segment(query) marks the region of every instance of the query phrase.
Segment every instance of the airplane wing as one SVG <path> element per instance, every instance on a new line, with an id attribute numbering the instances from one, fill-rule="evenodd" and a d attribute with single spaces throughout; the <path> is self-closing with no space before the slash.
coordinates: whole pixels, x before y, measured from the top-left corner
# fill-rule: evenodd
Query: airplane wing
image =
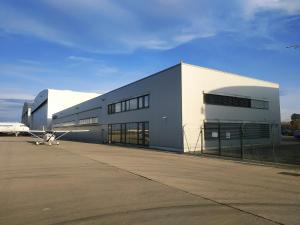
<path id="1" fill-rule="evenodd" d="M 75 133 L 79 132 L 77 133 L 82 132 L 87 132 L 90 130 L 53 130 L 52 132 L 56 133 L 60 133 L 62 134 L 57 137 L 56 136 L 56 140 L 57 140 L 69 133 Z"/>
<path id="2" fill-rule="evenodd" d="M 39 136 L 38 135 L 38 134 L 42 134 L 51 133 L 54 135 L 54 134 L 58 134 L 58 137 L 54 138 L 57 140 L 69 133 L 86 132 L 90 131 L 88 130 L 28 130 L 30 131 L 25 131 L 34 137 L 39 138 L 37 139 L 44 140 Z"/>
<path id="3" fill-rule="evenodd" d="M 30 130 L 25 132 L 29 133 L 31 136 L 32 136 L 37 138 L 41 140 L 43 140 L 41 137 L 36 134 L 36 133 L 40 134 L 44 134 L 46 132 L 44 131 Z"/>
<path id="4" fill-rule="evenodd" d="M 48 132 L 60 133 L 64 133 L 69 132 L 67 133 L 71 132 L 73 133 L 80 132 L 87 132 L 91 130 L 53 130 Z"/>
<path id="5" fill-rule="evenodd" d="M 26 132 L 35 133 L 46 133 L 46 131 L 44 130 L 30 130 Z"/>

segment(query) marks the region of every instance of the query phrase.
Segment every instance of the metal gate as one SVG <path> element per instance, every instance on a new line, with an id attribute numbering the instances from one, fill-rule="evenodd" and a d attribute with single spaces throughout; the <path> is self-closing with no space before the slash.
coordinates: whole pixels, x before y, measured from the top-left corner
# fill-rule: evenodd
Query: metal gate
<path id="1" fill-rule="evenodd" d="M 204 142 L 203 153 L 219 155 L 225 156 L 236 157 L 242 157 L 242 135 L 241 124 L 235 123 L 205 123 L 204 128 Z"/>
<path id="2" fill-rule="evenodd" d="M 271 144 L 272 138 L 270 137 L 270 133 L 271 125 L 263 123 L 219 123 L 205 122 L 202 132 L 202 153 L 233 157 L 242 158 L 249 153 L 249 148 L 253 149 L 253 146 L 260 147 Z"/>

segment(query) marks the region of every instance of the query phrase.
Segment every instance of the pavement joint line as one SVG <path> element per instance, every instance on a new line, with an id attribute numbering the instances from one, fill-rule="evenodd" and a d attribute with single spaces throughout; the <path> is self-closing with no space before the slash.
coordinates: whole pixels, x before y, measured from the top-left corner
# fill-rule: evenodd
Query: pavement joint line
<path id="1" fill-rule="evenodd" d="M 167 187 L 179 190 L 188 194 L 192 195 L 196 197 L 199 197 L 204 199 L 215 203 L 219 205 L 225 206 L 241 212 L 247 214 L 254 216 L 258 218 L 266 220 L 276 224 L 283 225 L 285 224 L 280 222 L 279 222 L 251 212 L 239 208 L 226 203 L 223 203 L 198 194 L 193 193 L 180 188 L 169 185 L 145 176 L 117 166 L 98 160 L 92 158 L 87 155 L 83 155 L 78 153 L 75 153 L 69 150 L 65 150 L 71 153 L 79 156 L 84 157 L 97 162 L 100 163 L 113 167 L 119 170 L 126 171 L 126 172 L 131 174 L 153 182 L 158 183 Z"/>

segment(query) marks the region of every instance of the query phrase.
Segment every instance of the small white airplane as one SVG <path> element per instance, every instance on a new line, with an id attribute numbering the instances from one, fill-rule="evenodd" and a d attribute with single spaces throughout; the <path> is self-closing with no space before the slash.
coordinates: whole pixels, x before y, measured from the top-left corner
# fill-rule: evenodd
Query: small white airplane
<path id="1" fill-rule="evenodd" d="M 38 139 L 35 143 L 37 145 L 41 144 L 52 145 L 54 144 L 59 145 L 59 141 L 58 140 L 69 133 L 82 132 L 87 132 L 90 130 L 31 130 L 25 125 L 21 123 L 15 122 L 4 122 L 6 123 L 1 122 L 0 125 L 0 133 L 11 134 L 15 134 L 15 136 L 17 136 L 21 133 L 27 133 Z"/>
<path id="2" fill-rule="evenodd" d="M 58 140 L 64 136 L 69 133 L 83 132 L 87 132 L 90 130 L 30 130 L 26 132 L 30 134 L 34 137 L 38 139 L 35 143 L 36 145 L 43 144 L 51 146 L 52 145 L 59 145 L 59 141 Z"/>
<path id="3" fill-rule="evenodd" d="M 0 125 L 0 133 L 11 134 L 15 134 L 13 135 L 17 136 L 22 132 L 28 132 L 29 130 L 29 128 L 25 125 L 21 123 L 15 122 L 1 122 Z"/>

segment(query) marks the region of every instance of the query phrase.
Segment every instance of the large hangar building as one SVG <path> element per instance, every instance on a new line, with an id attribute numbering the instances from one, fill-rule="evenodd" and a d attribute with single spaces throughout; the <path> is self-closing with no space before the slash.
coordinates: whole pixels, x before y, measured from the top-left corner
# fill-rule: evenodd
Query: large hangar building
<path id="1" fill-rule="evenodd" d="M 278 84 L 224 72 L 184 63 L 181 63 L 102 95 L 53 114 L 53 128 L 58 129 L 89 129 L 89 132 L 70 134 L 69 138 L 78 140 L 105 143 L 116 143 L 140 145 L 180 152 L 196 151 L 216 147 L 221 137 L 231 145 L 239 143 L 237 130 L 243 132 L 244 142 L 266 144 L 271 142 L 280 143 L 280 121 L 279 88 Z"/>
<path id="2" fill-rule="evenodd" d="M 24 102 L 22 112 L 21 119 L 21 123 L 25 124 L 27 127 L 31 127 L 31 109 L 32 111 L 33 102 L 32 102 L 26 101 L 28 102 Z"/>
<path id="3" fill-rule="evenodd" d="M 72 106 L 90 99 L 99 96 L 99 94 L 94 93 L 78 92 L 67 90 L 44 89 L 35 98 L 31 106 L 30 121 L 30 129 L 50 129 L 52 126 L 52 115 L 57 112 L 65 109 Z M 26 112 L 26 106 L 25 104 L 22 111 Z M 27 118 L 21 118 L 25 120 Z"/>

